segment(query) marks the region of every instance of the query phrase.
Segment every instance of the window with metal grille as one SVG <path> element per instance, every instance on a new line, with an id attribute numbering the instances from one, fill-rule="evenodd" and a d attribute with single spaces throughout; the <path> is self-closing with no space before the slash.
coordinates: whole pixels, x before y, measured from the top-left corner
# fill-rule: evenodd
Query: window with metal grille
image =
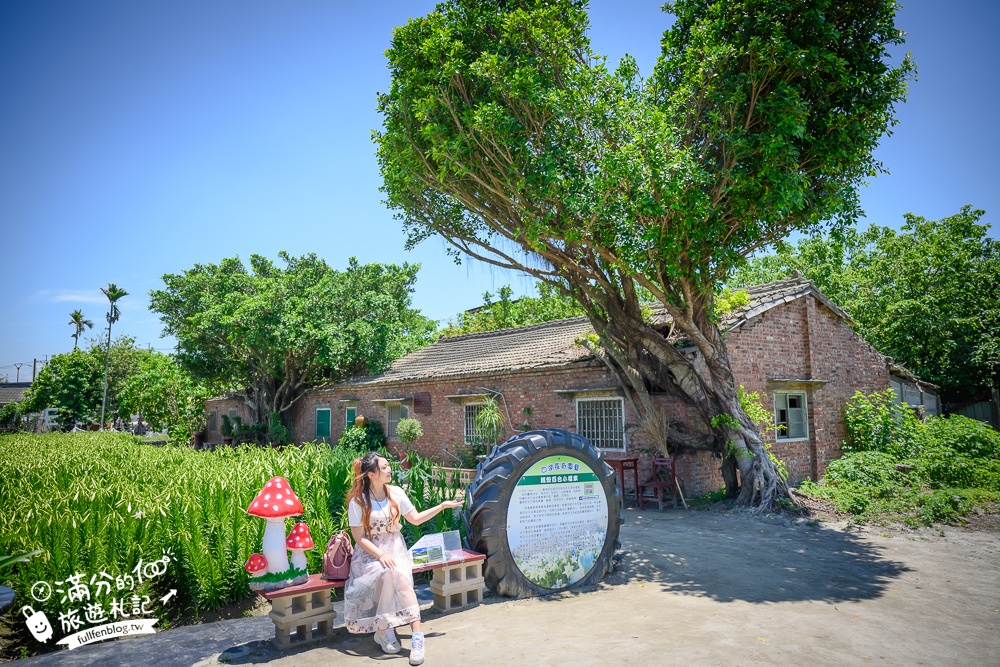
<path id="1" fill-rule="evenodd" d="M 349 428 L 354 426 L 357 415 L 358 408 L 356 402 L 351 404 L 347 404 L 345 408 L 345 427 Z"/>
<path id="2" fill-rule="evenodd" d="M 776 439 L 800 439 L 808 437 L 807 426 L 806 397 L 805 393 L 790 393 L 775 393 L 775 422 L 777 429 Z"/>
<path id="3" fill-rule="evenodd" d="M 386 403 L 386 437 L 390 440 L 395 440 L 398 438 L 397 433 L 398 422 L 402 419 L 408 418 L 408 407 L 399 403 Z"/>
<path id="4" fill-rule="evenodd" d="M 479 414 L 485 406 L 484 404 L 466 404 L 464 407 L 464 436 L 466 445 L 474 445 L 483 441 L 484 439 L 483 433 L 477 427 L 476 421 Z"/>
<path id="5" fill-rule="evenodd" d="M 617 450 L 624 451 L 625 447 L 624 428 L 624 408 L 623 399 L 614 397 L 610 398 L 577 399 L 577 432 L 585 437 L 597 448 L 608 450 Z"/>

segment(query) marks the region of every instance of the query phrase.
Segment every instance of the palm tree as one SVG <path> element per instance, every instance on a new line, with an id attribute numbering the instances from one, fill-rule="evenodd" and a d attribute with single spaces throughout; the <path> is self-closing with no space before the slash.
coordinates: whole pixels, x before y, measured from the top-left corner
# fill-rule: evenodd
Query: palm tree
<path id="1" fill-rule="evenodd" d="M 110 309 L 106 316 L 108 323 L 108 332 L 104 376 L 102 407 L 101 413 L 100 430 L 104 429 L 107 398 L 108 370 L 110 352 L 112 324 L 120 318 L 120 312 L 116 304 L 117 301 L 129 293 L 124 290 L 119 288 L 113 283 L 109 283 L 107 288 L 101 288 L 101 290 L 109 300 L 110 304 Z"/>
<path id="2" fill-rule="evenodd" d="M 87 320 L 81 310 L 75 310 L 70 314 L 71 320 L 67 323 L 75 327 L 75 333 L 70 336 L 74 338 L 74 350 L 78 348 L 78 338 L 83 332 L 85 328 L 93 328 L 93 323 L 91 320 Z"/>

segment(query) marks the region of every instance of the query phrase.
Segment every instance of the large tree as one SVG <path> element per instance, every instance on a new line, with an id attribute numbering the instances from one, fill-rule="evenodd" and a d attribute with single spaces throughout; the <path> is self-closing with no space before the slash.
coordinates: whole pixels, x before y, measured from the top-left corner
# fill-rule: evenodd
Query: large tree
<path id="1" fill-rule="evenodd" d="M 664 389 L 693 407 L 700 420 L 672 432 L 675 445 L 738 453 L 741 505 L 766 509 L 789 491 L 764 448 L 758 428 L 741 409 L 724 339 L 713 315 L 714 290 L 747 255 L 794 232 L 853 223 L 859 213 L 856 187 L 881 169 L 871 153 L 893 123 L 893 106 L 904 98 L 910 61 L 892 66 L 887 48 L 902 41 L 892 0 L 679 0 L 665 7 L 676 17 L 662 38 L 662 55 L 646 79 L 628 56 L 613 73 L 590 47 L 583 0 L 452 0 L 395 30 L 388 56 L 392 88 L 378 99 L 385 127 L 374 135 L 388 204 L 399 211 L 411 245 L 435 234 L 446 238 L 453 254 L 530 274 L 574 298 L 585 310 L 599 337 L 595 352 L 607 362 L 642 412 L 653 411 L 649 390 Z M 673 319 L 673 331 L 698 352 L 708 372 L 703 376 L 678 342 L 644 317 L 641 289 L 654 296 Z M 739 488 L 735 468 L 723 466 L 728 491 Z"/>
<path id="2" fill-rule="evenodd" d="M 205 391 L 170 356 L 154 352 L 145 358 L 139 371 L 130 377 L 118 394 L 120 409 L 129 414 L 137 414 L 147 421 L 152 429 L 159 431 L 165 429 L 170 440 L 179 444 L 186 444 L 195 432 L 203 428 L 205 420 L 204 400 L 206 396 Z"/>
<path id="3" fill-rule="evenodd" d="M 957 214 L 933 221 L 908 213 L 900 230 L 874 225 L 862 232 L 805 237 L 794 245 L 782 244 L 771 253 L 755 257 L 733 275 L 729 283 L 735 287 L 765 282 L 787 276 L 790 271 L 798 270 L 851 315 L 864 339 L 926 380 L 940 386 L 947 401 L 960 401 L 990 387 L 1000 386 L 1000 243 L 989 236 L 989 225 L 980 222 L 984 212 L 965 205 Z"/>
<path id="4" fill-rule="evenodd" d="M 38 374 L 22 401 L 22 412 L 26 414 L 52 408 L 58 409 L 56 420 L 65 431 L 71 429 L 78 423 L 86 424 L 97 420 L 101 405 L 101 357 L 96 355 L 75 348 L 72 352 L 54 355 Z"/>
<path id="5" fill-rule="evenodd" d="M 280 413 L 287 423 L 286 411 L 314 384 L 382 370 L 393 360 L 430 342 L 436 324 L 410 308 L 410 297 L 419 265 L 361 264 L 352 258 L 346 271 L 337 271 L 313 254 L 295 258 L 281 252 L 284 268 L 259 255 L 251 256 L 249 270 L 239 258 L 225 258 L 218 264 L 198 265 L 182 273 L 163 275 L 165 289 L 151 291 L 151 309 L 161 315 L 165 334 L 178 338 L 177 361 L 193 378 L 211 391 L 239 391 L 248 403 L 256 423 L 266 423 L 271 413 Z"/>

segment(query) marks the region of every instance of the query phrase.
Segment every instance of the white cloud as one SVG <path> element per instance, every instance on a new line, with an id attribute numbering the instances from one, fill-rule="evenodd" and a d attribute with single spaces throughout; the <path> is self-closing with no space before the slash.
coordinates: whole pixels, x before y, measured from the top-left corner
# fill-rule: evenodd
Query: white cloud
<path id="1" fill-rule="evenodd" d="M 35 294 L 35 299 L 59 303 L 107 304 L 107 299 L 100 290 L 74 290 L 64 289 L 62 290 L 41 290 Z"/>

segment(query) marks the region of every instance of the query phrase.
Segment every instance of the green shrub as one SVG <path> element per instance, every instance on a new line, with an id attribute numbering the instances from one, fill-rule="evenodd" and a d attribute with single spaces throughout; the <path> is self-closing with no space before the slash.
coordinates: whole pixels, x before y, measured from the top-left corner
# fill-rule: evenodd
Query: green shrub
<path id="1" fill-rule="evenodd" d="M 345 429 L 337 445 L 361 454 L 371 451 L 384 451 L 386 439 L 381 425 L 377 420 L 368 419 L 364 429 L 356 426 Z"/>
<path id="2" fill-rule="evenodd" d="M 399 439 L 403 444 L 407 444 L 416 440 L 423 436 L 422 426 L 419 420 L 411 418 L 406 418 L 399 421 L 397 425 L 396 432 Z"/>
<path id="3" fill-rule="evenodd" d="M 858 391 L 845 405 L 845 423 L 848 438 L 843 447 L 844 452 L 876 451 L 888 453 L 898 458 L 906 458 L 914 454 L 916 434 L 922 424 L 906 406 L 894 402 L 895 393 L 890 389 L 883 392 L 878 392 L 866 395 Z"/>
<path id="4" fill-rule="evenodd" d="M 969 499 L 960 491 L 952 489 L 939 489 L 921 497 L 919 504 L 919 516 L 926 524 L 937 523 L 954 523 L 958 521 L 959 517 L 968 513 L 974 507 Z"/>
<path id="5" fill-rule="evenodd" d="M 282 423 L 280 414 L 276 412 L 269 413 L 269 422 L 267 426 L 267 437 L 270 442 L 281 445 L 288 445 L 292 443 L 290 430 Z"/>
<path id="6" fill-rule="evenodd" d="M 845 454 L 842 458 L 832 461 L 828 466 L 825 478 L 827 484 L 833 486 L 847 484 L 852 484 L 871 487 L 876 487 L 899 482 L 902 474 L 894 468 L 896 461 L 894 457 L 883 452 L 873 451 Z"/>
<path id="7" fill-rule="evenodd" d="M 921 430 L 920 441 L 927 444 L 947 447 L 962 455 L 975 459 L 1000 459 L 1000 433 L 987 424 L 959 415 L 952 415 L 945 417 L 932 417 L 927 420 L 925 428 Z"/>
<path id="8" fill-rule="evenodd" d="M 831 463 L 819 485 L 808 481 L 799 487 L 800 492 L 830 500 L 838 510 L 850 513 L 861 521 L 901 520 L 914 524 L 957 521 L 975 507 L 988 505 L 1000 499 L 1000 434 L 987 425 L 963 417 L 929 418 L 925 424 L 914 417 L 909 409 L 892 403 L 893 394 L 888 391 L 869 395 L 856 394 L 844 408 L 849 440 L 842 458 Z M 897 463 L 909 466 L 908 474 L 897 470 Z"/>

